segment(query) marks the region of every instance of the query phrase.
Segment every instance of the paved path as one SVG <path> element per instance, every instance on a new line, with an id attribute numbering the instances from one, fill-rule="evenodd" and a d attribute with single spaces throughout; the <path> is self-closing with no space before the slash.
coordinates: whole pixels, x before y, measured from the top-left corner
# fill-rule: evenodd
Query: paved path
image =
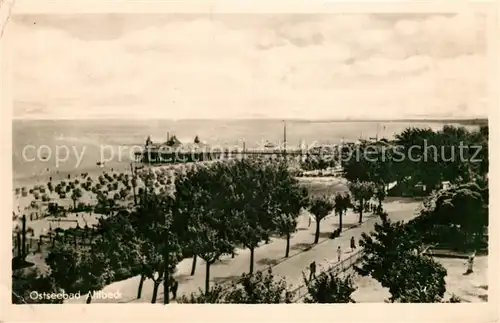
<path id="1" fill-rule="evenodd" d="M 354 227 L 357 223 L 358 215 L 350 212 L 343 219 L 344 230 L 340 237 L 332 240 L 327 237 L 332 231 L 338 227 L 338 218 L 332 215 L 323 220 L 321 224 L 321 233 L 319 243 L 309 250 L 304 251 L 314 240 L 315 222 L 308 227 L 308 213 L 304 212 L 300 217 L 297 232 L 292 238 L 289 258 L 284 258 L 286 239 L 275 238 L 268 244 L 263 244 L 255 250 L 255 258 L 254 271 L 263 270 L 272 264 L 274 275 L 286 277 L 286 281 L 293 288 L 303 284 L 302 273 L 313 260 L 317 262 L 319 272 L 336 261 L 336 249 L 340 245 L 343 252 L 343 260 L 350 255 L 350 240 L 353 235 L 358 242 L 362 233 L 371 231 L 379 218 L 371 214 L 367 214 L 364 218 L 364 222 L 360 226 Z M 211 266 L 211 284 L 219 282 L 226 282 L 239 277 L 249 270 L 249 250 L 237 250 L 237 254 L 233 260 L 230 256 L 224 257 L 218 262 Z M 145 281 L 141 299 L 136 299 L 137 290 L 139 282 L 139 275 L 132 278 L 110 284 L 103 289 L 104 292 L 120 292 L 122 297 L 118 300 L 106 300 L 94 299 L 92 303 L 109 302 L 119 303 L 138 302 L 151 302 L 153 285 L 151 280 Z M 178 265 L 178 270 L 175 276 L 179 282 L 178 295 L 195 292 L 204 287 L 205 277 L 205 269 L 204 262 L 199 258 L 195 275 L 190 276 L 192 258 L 182 260 Z M 392 202 L 384 205 L 391 219 L 407 221 L 415 217 L 420 202 Z M 161 285 L 158 292 L 157 303 L 163 303 L 163 286 Z M 82 297 L 77 303 L 84 303 L 86 297 Z"/>

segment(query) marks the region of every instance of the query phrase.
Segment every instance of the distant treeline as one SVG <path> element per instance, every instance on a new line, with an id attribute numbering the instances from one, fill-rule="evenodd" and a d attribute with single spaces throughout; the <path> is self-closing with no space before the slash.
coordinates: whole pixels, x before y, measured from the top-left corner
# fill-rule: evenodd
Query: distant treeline
<path id="1" fill-rule="evenodd" d="M 352 122 L 369 122 L 390 123 L 394 122 L 421 123 L 425 122 L 426 123 L 454 124 L 465 125 L 488 125 L 488 118 L 482 118 L 460 119 L 429 119 L 423 118 L 421 119 L 342 119 L 320 120 L 293 120 L 293 122 L 314 123 L 329 123 Z"/>

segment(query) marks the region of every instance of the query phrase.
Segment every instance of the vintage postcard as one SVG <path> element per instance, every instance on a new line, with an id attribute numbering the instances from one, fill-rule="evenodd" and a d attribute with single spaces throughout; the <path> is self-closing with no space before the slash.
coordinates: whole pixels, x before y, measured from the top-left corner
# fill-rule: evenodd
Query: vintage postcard
<path id="1" fill-rule="evenodd" d="M 215 320 L 386 321 L 493 322 L 498 320 L 498 229 L 498 218 L 488 216 L 494 204 L 494 150 L 488 126 L 498 127 L 497 83 L 498 35 L 497 5 L 459 2 L 452 5 L 358 4 L 293 1 L 255 5 L 249 1 L 179 2 L 2 2 L 1 62 L 3 211 L 3 254 L 6 265 L 2 272 L 3 321 L 111 320 L 174 321 Z M 249 307 L 245 304 L 291 304 L 285 309 L 275 306 Z M 203 306 L 199 304 L 241 304 L 237 307 Z"/>

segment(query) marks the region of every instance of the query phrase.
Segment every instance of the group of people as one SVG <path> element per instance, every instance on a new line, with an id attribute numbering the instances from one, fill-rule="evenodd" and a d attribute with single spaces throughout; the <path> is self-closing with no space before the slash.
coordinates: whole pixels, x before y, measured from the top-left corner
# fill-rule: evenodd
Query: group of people
<path id="1" fill-rule="evenodd" d="M 380 212 L 382 211 L 382 207 L 378 204 L 374 203 L 369 203 L 367 207 L 369 212 L 376 213 L 376 212 Z M 310 227 L 312 223 L 312 221 L 315 221 L 314 217 L 310 214 L 309 213 L 308 223 L 308 227 Z"/>
<path id="2" fill-rule="evenodd" d="M 316 272 L 317 268 L 316 263 L 315 261 L 312 261 L 309 266 L 310 275 L 309 276 L 309 281 L 313 278 L 317 277 L 316 276 Z M 340 263 L 342 255 L 342 250 L 340 244 L 337 248 L 336 252 L 337 254 L 337 263 Z M 350 245 L 351 251 L 353 253 L 356 248 L 356 242 L 354 237 L 351 237 L 350 241 Z"/>

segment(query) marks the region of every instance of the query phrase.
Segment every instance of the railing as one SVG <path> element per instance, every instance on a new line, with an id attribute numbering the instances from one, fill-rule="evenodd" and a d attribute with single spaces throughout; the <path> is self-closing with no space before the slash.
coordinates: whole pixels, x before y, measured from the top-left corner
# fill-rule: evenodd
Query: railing
<path id="1" fill-rule="evenodd" d="M 331 266 L 326 270 L 325 270 L 320 273 L 330 273 L 335 272 L 338 274 L 345 273 L 355 265 L 360 259 L 363 254 L 363 250 L 360 249 L 339 262 Z M 307 286 L 305 283 L 294 289 L 295 297 L 294 302 L 298 302 L 306 296 L 308 292 Z M 309 283 L 310 284 L 314 282 L 317 278 L 313 278 Z"/>

